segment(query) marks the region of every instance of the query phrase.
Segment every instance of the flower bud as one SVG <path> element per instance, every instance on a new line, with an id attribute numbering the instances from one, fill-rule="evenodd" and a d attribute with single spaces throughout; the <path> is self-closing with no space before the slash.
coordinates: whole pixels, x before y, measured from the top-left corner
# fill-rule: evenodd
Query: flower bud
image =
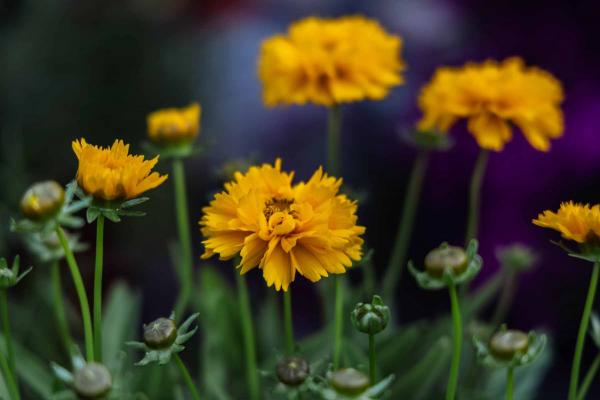
<path id="1" fill-rule="evenodd" d="M 20 204 L 21 210 L 24 216 L 32 220 L 39 220 L 44 219 L 53 215 L 60 209 L 64 201 L 65 194 L 61 185 L 54 181 L 44 181 L 33 184 L 24 194 Z"/>
<path id="2" fill-rule="evenodd" d="M 104 365 L 94 362 L 85 364 L 82 368 L 75 371 L 73 377 L 73 388 L 77 395 L 84 399 L 99 399 L 104 397 L 112 389 L 112 379 L 108 370 Z"/>
<path id="3" fill-rule="evenodd" d="M 521 331 L 515 330 L 503 330 L 493 335 L 490 341 L 490 352 L 497 358 L 503 360 L 511 360 L 516 353 L 526 353 L 529 346 L 529 338 L 527 334 Z"/>
<path id="4" fill-rule="evenodd" d="M 368 334 L 376 334 L 384 330 L 389 322 L 390 316 L 389 308 L 385 305 L 379 296 L 374 295 L 371 303 L 358 303 L 351 314 L 351 320 L 355 328 L 359 331 Z"/>
<path id="5" fill-rule="evenodd" d="M 173 344 L 177 336 L 177 328 L 174 320 L 167 318 L 162 318 L 162 317 L 144 326 L 143 338 L 145 343 L 149 348 L 156 349 L 162 349 L 167 348 Z"/>
<path id="6" fill-rule="evenodd" d="M 303 383 L 309 375 L 310 371 L 309 364 L 305 359 L 298 357 L 286 357 L 277 364 L 276 373 L 279 380 L 283 383 L 289 386 L 297 386 Z"/>
<path id="7" fill-rule="evenodd" d="M 455 274 L 460 274 L 466 270 L 468 263 L 468 258 L 464 249 L 459 247 L 442 244 L 441 246 L 431 251 L 426 255 L 424 263 L 426 271 L 430 276 L 438 278 L 442 277 L 446 269 L 448 269 Z"/>
<path id="8" fill-rule="evenodd" d="M 351 396 L 357 395 L 363 392 L 369 387 L 370 383 L 369 377 L 363 373 L 353 368 L 345 368 L 332 373 L 330 380 L 332 386 L 338 393 Z"/>
<path id="9" fill-rule="evenodd" d="M 498 259 L 503 267 L 518 272 L 528 270 L 535 264 L 537 257 L 535 253 L 528 247 L 520 244 L 515 244 L 498 250 L 496 254 Z"/>

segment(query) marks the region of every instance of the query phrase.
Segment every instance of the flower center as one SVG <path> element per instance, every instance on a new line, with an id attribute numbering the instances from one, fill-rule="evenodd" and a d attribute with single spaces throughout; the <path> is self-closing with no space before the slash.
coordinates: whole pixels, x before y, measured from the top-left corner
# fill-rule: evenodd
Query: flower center
<path id="1" fill-rule="evenodd" d="M 263 211 L 267 222 L 273 214 L 277 212 L 289 213 L 293 216 L 294 212 L 290 212 L 290 206 L 294 203 L 294 199 L 282 199 L 274 198 L 265 202 L 265 207 Z"/>

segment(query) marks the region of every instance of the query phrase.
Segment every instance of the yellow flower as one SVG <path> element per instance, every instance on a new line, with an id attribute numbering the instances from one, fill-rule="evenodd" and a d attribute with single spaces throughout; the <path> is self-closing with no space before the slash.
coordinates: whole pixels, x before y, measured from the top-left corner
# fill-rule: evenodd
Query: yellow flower
<path id="1" fill-rule="evenodd" d="M 199 104 L 195 103 L 185 108 L 171 108 L 155 111 L 147 116 L 148 135 L 152 141 L 161 144 L 175 144 L 191 142 L 199 133 L 200 129 L 200 121 L 201 109 Z"/>
<path id="2" fill-rule="evenodd" d="M 367 99 L 379 100 L 384 98 L 392 87 L 403 83 L 401 72 L 405 67 L 400 55 L 402 41 L 400 37 L 388 34 L 376 21 L 360 16 L 348 16 L 334 19 L 327 19 L 312 17 L 301 20 L 291 25 L 286 35 L 276 35 L 263 42 L 259 59 L 259 76 L 263 85 L 263 98 L 266 105 L 273 106 L 280 104 L 301 104 L 310 103 L 329 106 L 334 104 L 351 102 Z"/>
<path id="3" fill-rule="evenodd" d="M 202 233 L 206 238 L 203 242 L 205 248 L 204 259 L 216 254 L 224 261 L 239 254 L 242 258 L 238 266 L 242 275 L 257 266 L 262 270 L 264 278 L 268 285 L 286 291 L 298 272 L 314 283 L 331 273 L 340 274 L 362 257 L 362 235 L 366 228 L 357 225 L 357 204 L 338 192 L 342 180 L 326 175 L 320 167 L 307 182 L 292 184 L 293 174 L 281 171 L 281 160 L 277 159 L 274 165 L 253 166 L 244 174 L 236 172 L 233 181 L 225 184 L 225 191 L 217 194 L 209 206 L 203 209 L 204 214 L 200 222 Z"/>
<path id="4" fill-rule="evenodd" d="M 439 68 L 430 82 L 422 89 L 419 99 L 419 105 L 424 115 L 418 125 L 419 129 L 446 132 L 454 123 L 463 118 L 467 119 L 468 129 L 475 137 L 480 147 L 499 152 L 512 137 L 511 123 L 516 125 L 535 149 L 542 151 L 549 151 L 551 139 L 563 136 L 563 114 L 559 104 L 563 101 L 563 92 L 560 82 L 547 72 L 535 67 L 526 67 L 520 58 L 510 58 L 500 62 L 489 60 L 481 64 L 469 63 L 460 68 Z"/>
<path id="5" fill-rule="evenodd" d="M 532 221 L 536 226 L 553 229 L 560 232 L 563 238 L 582 243 L 588 242 L 593 237 L 600 237 L 600 205 L 594 205 L 575 203 L 571 201 L 561 204 L 557 213 L 547 210 L 540 214 L 537 218 Z"/>
<path id="6" fill-rule="evenodd" d="M 167 179 L 167 175 L 160 175 L 156 172 L 150 172 L 158 161 L 158 156 L 151 160 L 145 160 L 143 156 L 129 155 L 129 145 L 120 140 L 115 140 L 111 148 L 104 148 L 89 144 L 83 139 L 72 141 L 72 148 L 79 161 L 79 165 L 77 173 L 77 183 L 86 193 L 96 198 L 107 200 L 122 200 L 135 198 L 144 192 L 160 185 Z"/>

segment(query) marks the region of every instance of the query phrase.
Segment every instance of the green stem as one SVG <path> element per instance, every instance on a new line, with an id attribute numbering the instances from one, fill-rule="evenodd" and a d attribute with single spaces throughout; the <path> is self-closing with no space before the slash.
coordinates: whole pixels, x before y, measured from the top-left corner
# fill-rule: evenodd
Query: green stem
<path id="1" fill-rule="evenodd" d="M 513 398 L 514 386 L 514 371 L 513 367 L 509 367 L 507 370 L 507 377 L 506 396 L 506 400 L 512 400 Z"/>
<path id="2" fill-rule="evenodd" d="M 16 384 L 15 378 L 9 366 L 9 364 L 3 353 L 0 350 L 0 366 L 11 400 L 20 400 L 20 395 L 17 383 Z"/>
<path id="3" fill-rule="evenodd" d="M 96 361 L 101 362 L 102 360 L 102 287 L 103 265 L 104 232 L 104 217 L 101 213 L 97 218 L 96 223 L 96 253 L 95 264 L 93 301 L 93 318 L 94 340 L 94 352 L 96 357 Z"/>
<path id="4" fill-rule="evenodd" d="M 53 299 L 56 322 L 58 332 L 65 348 L 66 353 L 69 357 L 73 349 L 73 340 L 70 333 L 66 316 L 65 308 L 62 296 L 62 286 L 60 272 L 60 265 L 58 260 L 54 260 L 51 265 L 51 276 L 53 291 Z"/>
<path id="5" fill-rule="evenodd" d="M 16 372 L 14 349 L 11 332 L 8 305 L 7 293 L 6 289 L 0 289 L 0 311 L 7 354 L 7 358 L 8 366 L 14 379 L 18 393 L 18 380 Z"/>
<path id="6" fill-rule="evenodd" d="M 469 205 L 467 227 L 465 241 L 465 246 L 467 246 L 471 239 L 476 239 L 478 235 L 478 224 L 480 209 L 480 201 L 482 184 L 489 156 L 489 151 L 482 149 L 479 153 L 471 179 L 469 197 Z"/>
<path id="7" fill-rule="evenodd" d="M 56 231 L 64 251 L 65 255 L 72 277 L 73 281 L 79 300 L 83 323 L 86 353 L 86 357 L 88 362 L 94 361 L 94 346 L 92 326 L 89 304 L 82 278 L 77 263 L 71 250 L 67 239 L 64 232 L 60 226 L 57 226 Z"/>
<path id="8" fill-rule="evenodd" d="M 327 136 L 328 140 L 327 163 L 327 172 L 332 175 L 337 176 L 339 173 L 339 157 L 341 133 L 341 108 L 337 105 L 333 105 L 329 107 L 328 116 L 328 123 Z"/>
<path id="9" fill-rule="evenodd" d="M 417 155 L 412 167 L 407 189 L 404 200 L 402 212 L 394 242 L 394 246 L 388 264 L 383 282 L 384 287 L 383 289 L 384 299 L 390 303 L 393 299 L 396 288 L 401 278 L 404 267 L 406 253 L 413 227 L 422 186 L 429 158 L 429 151 L 425 150 L 421 150 Z"/>
<path id="10" fill-rule="evenodd" d="M 177 222 L 181 260 L 181 270 L 178 275 L 180 279 L 180 290 L 175 307 L 175 315 L 182 316 L 189 302 L 193 281 L 192 262 L 192 249 L 189 222 L 184 165 L 181 159 L 177 158 L 173 160 L 173 173 L 174 185 L 175 207 Z"/>
<path id="11" fill-rule="evenodd" d="M 593 268 L 592 276 L 590 280 L 588 292 L 580 324 L 571 372 L 568 400 L 576 400 L 578 387 L 578 383 L 583 349 L 587 330 L 594 301 L 598 280 L 600 268 L 600 263 L 596 262 Z"/>
<path id="12" fill-rule="evenodd" d="M 245 368 L 247 375 L 247 382 L 249 390 L 250 400 L 260 400 L 259 378 L 257 369 L 256 348 L 253 323 L 251 315 L 250 305 L 246 281 L 244 276 L 235 272 L 237 282 L 239 306 L 244 344 L 246 363 Z"/>
<path id="13" fill-rule="evenodd" d="M 598 353 L 595 358 L 586 375 L 581 385 L 578 393 L 577 400 L 584 400 L 588 390 L 596 375 L 600 367 L 600 353 Z"/>
<path id="14" fill-rule="evenodd" d="M 513 271 L 504 271 L 504 279 L 502 291 L 491 321 L 492 321 L 491 326 L 495 328 L 499 326 L 505 319 L 511 306 L 517 286 L 517 273 Z"/>
<path id="15" fill-rule="evenodd" d="M 294 342 L 293 325 L 292 313 L 291 292 L 291 288 L 288 288 L 288 290 L 284 292 L 284 326 L 286 342 L 286 353 L 289 355 L 293 355 L 295 348 Z"/>
<path id="16" fill-rule="evenodd" d="M 375 335 L 373 334 L 369 334 L 369 368 L 370 384 L 373 385 L 376 383 L 376 367 L 375 344 Z"/>
<path id="17" fill-rule="evenodd" d="M 343 297 L 342 278 L 338 275 L 334 275 L 333 279 L 334 281 L 335 300 L 334 311 L 334 337 L 333 360 L 333 369 L 336 370 L 340 367 L 340 359 L 342 347 L 343 319 Z"/>
<path id="18" fill-rule="evenodd" d="M 453 337 L 454 341 L 450 372 L 446 394 L 446 400 L 455 400 L 458 383 L 460 358 L 461 358 L 462 332 L 462 326 L 460 308 L 455 285 L 450 283 L 449 290 L 451 302 L 452 317 L 453 323 Z"/>
<path id="19" fill-rule="evenodd" d="M 198 391 L 188 370 L 178 354 L 174 354 L 174 358 L 178 367 L 179 367 L 180 371 L 189 390 L 194 400 L 200 400 L 200 397 Z"/>

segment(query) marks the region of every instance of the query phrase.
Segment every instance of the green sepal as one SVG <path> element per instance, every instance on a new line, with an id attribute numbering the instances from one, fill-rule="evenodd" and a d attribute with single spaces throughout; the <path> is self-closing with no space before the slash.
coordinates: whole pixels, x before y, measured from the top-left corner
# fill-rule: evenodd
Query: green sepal
<path id="1" fill-rule="evenodd" d="M 449 135 L 436 131 L 427 131 L 415 129 L 411 129 L 401 133 L 401 136 L 405 142 L 412 146 L 422 150 L 447 151 L 453 147 L 454 143 L 452 139 Z"/>
<path id="2" fill-rule="evenodd" d="M 142 148 L 147 155 L 154 155 L 158 154 L 163 159 L 179 159 L 197 156 L 205 152 L 204 148 L 191 142 L 184 142 L 172 144 L 159 145 L 145 140 L 142 144 Z"/>
<path id="3" fill-rule="evenodd" d="M 530 331 L 528 334 L 529 344 L 526 352 L 522 353 L 517 352 L 511 360 L 503 360 L 494 356 L 488 345 L 475 336 L 473 338 L 473 342 L 476 352 L 478 360 L 482 365 L 492 368 L 513 368 L 527 365 L 532 363 L 537 359 L 544 349 L 547 342 L 547 338 L 545 334 L 538 334 L 534 331 Z"/>
<path id="4" fill-rule="evenodd" d="M 424 270 L 422 271 L 417 269 L 412 261 L 408 261 L 408 268 L 410 272 L 415 278 L 420 287 L 427 290 L 438 290 L 447 287 L 451 285 L 456 286 L 472 280 L 480 271 L 483 264 L 483 260 L 477 253 L 478 244 L 477 240 L 473 239 L 470 242 L 466 251 L 467 259 L 467 267 L 463 272 L 456 274 L 449 268 L 446 269 L 441 277 L 434 277 Z"/>
<path id="5" fill-rule="evenodd" d="M 582 259 L 588 261 L 592 263 L 600 263 L 600 246 L 596 243 L 583 243 L 579 245 L 579 251 L 574 250 L 570 248 L 560 240 L 558 241 L 551 241 L 550 242 L 564 250 L 570 256 L 575 258 Z"/>
<path id="6" fill-rule="evenodd" d="M 5 290 L 18 284 L 25 276 L 29 274 L 33 268 L 31 266 L 24 271 L 20 275 L 20 257 L 17 255 L 13 260 L 11 267 L 9 269 L 8 263 L 5 258 L 0 258 L 0 289 Z"/>
<path id="7" fill-rule="evenodd" d="M 351 314 L 351 322 L 358 331 L 368 334 L 377 334 L 385 329 L 390 319 L 390 312 L 388 307 L 383 302 L 380 296 L 374 295 L 371 303 L 357 303 L 357 304 Z"/>

